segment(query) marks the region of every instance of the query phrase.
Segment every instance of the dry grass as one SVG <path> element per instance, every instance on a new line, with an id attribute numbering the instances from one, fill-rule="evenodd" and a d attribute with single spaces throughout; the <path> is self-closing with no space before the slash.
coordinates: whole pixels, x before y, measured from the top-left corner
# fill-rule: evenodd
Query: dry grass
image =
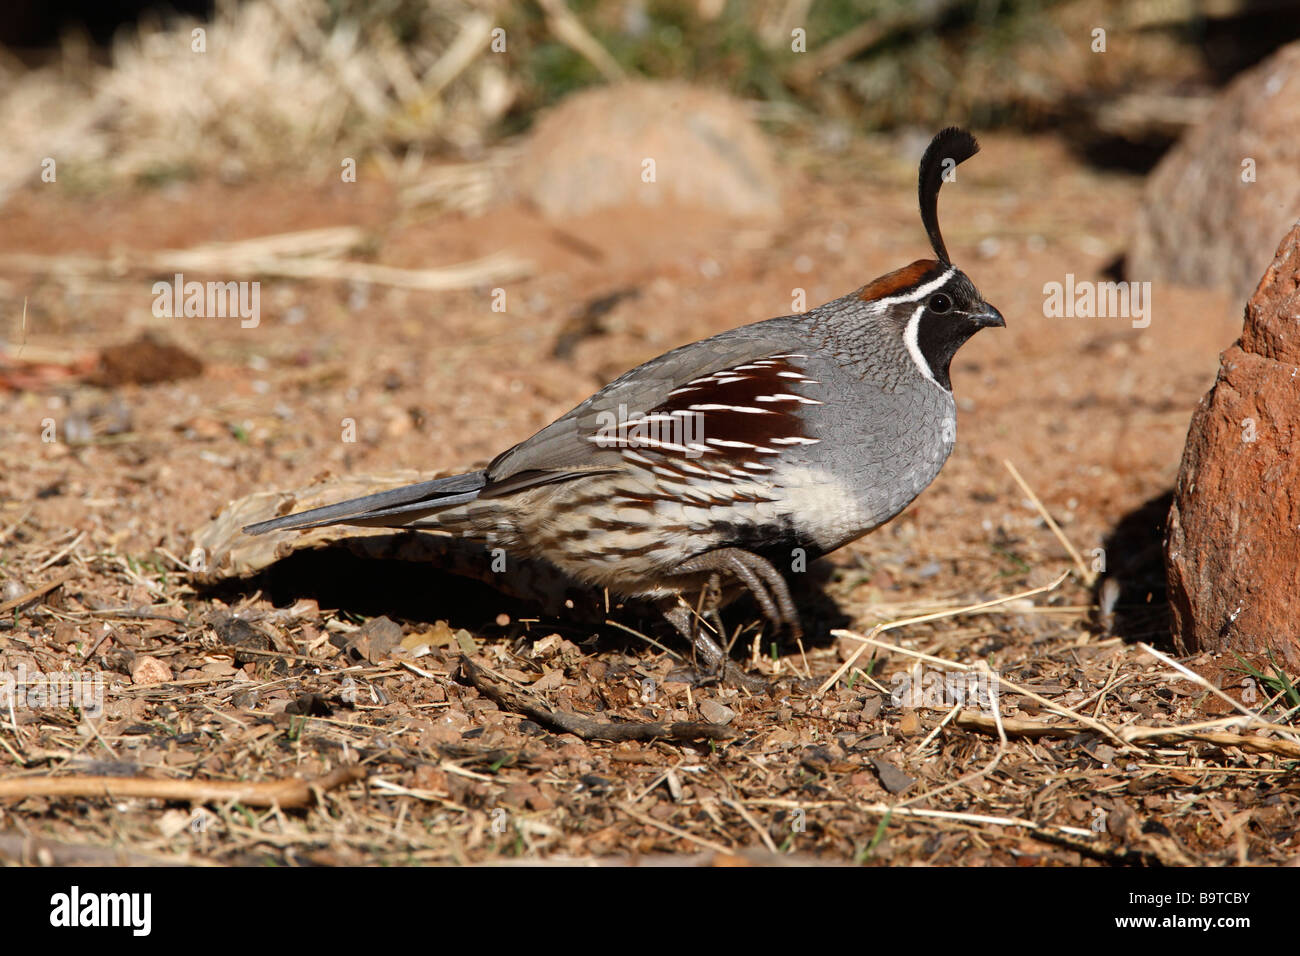
<path id="1" fill-rule="evenodd" d="M 74 36 L 66 40 L 58 63 L 32 72 L 15 62 L 0 61 L 0 201 L 18 187 L 40 182 L 44 158 L 54 159 L 59 182 L 98 188 L 137 180 L 160 181 L 214 171 L 233 179 L 270 171 L 337 175 L 344 157 L 382 160 L 390 151 L 439 147 L 478 148 L 489 125 L 502 115 L 514 96 L 504 69 L 487 55 L 492 19 L 470 0 L 438 0 L 424 8 L 417 39 L 400 44 L 386 21 L 333 20 L 326 0 L 280 0 L 244 4 L 221 0 L 211 23 L 179 19 L 120 32 L 112 46 L 108 66 L 95 64 L 85 43 Z"/>

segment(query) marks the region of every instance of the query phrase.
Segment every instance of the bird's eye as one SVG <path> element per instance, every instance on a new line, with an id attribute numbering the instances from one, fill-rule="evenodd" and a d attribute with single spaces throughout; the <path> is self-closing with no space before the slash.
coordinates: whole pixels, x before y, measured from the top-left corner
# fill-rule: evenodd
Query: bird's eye
<path id="1" fill-rule="evenodd" d="M 943 293 L 935 293 L 929 301 L 929 309 L 936 314 L 942 314 L 948 312 L 952 307 L 952 301 L 950 297 Z"/>

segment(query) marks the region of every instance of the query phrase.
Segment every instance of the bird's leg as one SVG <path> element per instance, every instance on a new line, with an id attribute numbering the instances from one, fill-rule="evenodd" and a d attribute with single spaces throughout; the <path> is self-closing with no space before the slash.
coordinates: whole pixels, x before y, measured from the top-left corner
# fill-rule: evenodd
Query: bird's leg
<path id="1" fill-rule="evenodd" d="M 720 575 L 716 572 L 710 575 L 700 593 L 697 605 L 687 622 L 691 627 L 691 634 L 687 635 L 693 646 L 693 650 L 702 655 L 705 659 L 708 670 L 716 674 L 722 671 L 721 663 L 727 655 L 706 631 L 703 625 L 708 617 L 713 617 L 716 631 L 720 638 L 725 636 L 719 613 L 722 597 Z M 687 606 L 683 604 L 678 606 L 685 610 Z"/>
<path id="2" fill-rule="evenodd" d="M 798 639 L 802 633 L 796 610 L 785 580 L 763 556 L 737 548 L 724 548 L 698 555 L 679 565 L 677 571 L 687 574 L 709 573 L 702 596 L 701 610 L 697 613 L 688 605 L 680 601 L 662 611 L 665 617 L 699 654 L 709 668 L 729 682 L 755 692 L 770 690 L 773 685 L 762 679 L 750 675 L 731 661 L 729 655 L 699 626 L 704 616 L 712 612 L 716 615 L 718 601 L 711 607 L 704 603 L 710 594 L 716 592 L 720 572 L 730 572 L 753 594 L 765 617 L 780 627 L 785 624 Z M 719 619 L 719 634 L 725 634 Z"/>
<path id="3" fill-rule="evenodd" d="M 719 574 L 715 572 L 709 578 L 701 594 L 700 605 L 697 611 L 700 624 L 707 619 L 711 621 L 717 637 L 717 641 L 712 643 L 719 647 L 726 637 L 726 629 L 721 617 L 721 609 L 723 601 L 723 593 Z M 729 656 L 730 644 L 725 649 L 721 649 L 722 656 Z M 710 637 L 701 630 L 701 634 L 706 640 L 714 641 Z"/>
<path id="4" fill-rule="evenodd" d="M 792 635 L 799 640 L 803 635 L 797 612 L 786 581 L 768 560 L 757 554 L 737 548 L 722 548 L 696 556 L 677 566 L 681 573 L 728 571 L 735 575 L 753 595 L 765 616 L 777 626 L 788 626 Z"/>
<path id="5" fill-rule="evenodd" d="M 708 667 L 721 675 L 723 679 L 736 686 L 744 688 L 753 693 L 766 693 L 769 688 L 768 682 L 748 674 L 730 660 L 718 645 L 699 626 L 698 618 L 687 604 L 679 603 L 663 611 L 664 617 L 696 650 L 703 658 Z"/>

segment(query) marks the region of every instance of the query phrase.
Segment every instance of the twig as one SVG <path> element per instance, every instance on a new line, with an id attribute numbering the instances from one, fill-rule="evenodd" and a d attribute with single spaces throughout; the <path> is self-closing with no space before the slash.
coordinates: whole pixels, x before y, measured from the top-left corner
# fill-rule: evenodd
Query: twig
<path id="1" fill-rule="evenodd" d="M 1176 743 L 1182 741 L 1192 741 L 1293 758 L 1300 758 L 1300 745 L 1291 741 L 1229 732 L 1196 729 L 1201 725 L 1178 727 L 1124 727 L 1115 732 L 1126 742 L 1147 741 L 1153 743 Z M 1031 739 L 1046 738 L 1070 738 L 1089 728 L 1082 723 L 1049 723 L 1013 718 L 1002 718 L 1006 733 Z M 986 714 L 963 710 L 955 719 L 956 725 L 970 730 L 987 731 L 995 729 L 995 720 Z"/>
<path id="2" fill-rule="evenodd" d="M 960 703 L 954 705 L 948 713 L 932 730 L 921 742 L 915 749 L 918 753 L 924 751 L 929 744 L 952 719 L 957 716 L 961 709 Z"/>
<path id="3" fill-rule="evenodd" d="M 1138 642 L 1138 647 L 1198 685 L 1212 693 L 1236 710 L 1253 721 L 1263 725 L 1269 724 L 1261 715 L 1251 710 L 1224 692 L 1202 676 L 1143 642 Z M 1283 728 L 1279 730 L 1290 740 L 1295 742 L 1294 731 L 1289 728 Z"/>
<path id="4" fill-rule="evenodd" d="M 122 269 L 159 273 L 210 272 L 234 279 L 243 276 L 348 281 L 427 291 L 442 291 L 460 289 L 492 281 L 504 281 L 531 274 L 533 264 L 502 252 L 468 262 L 432 269 L 410 269 L 339 259 L 338 255 L 362 239 L 360 233 L 349 227 L 260 237 L 243 241 L 205 244 L 194 248 L 130 254 L 112 259 L 81 255 L 45 255 L 18 253 L 0 255 L 0 265 L 52 275 L 105 275 L 119 279 Z"/>
<path id="5" fill-rule="evenodd" d="M 652 638 L 632 628 L 612 619 L 606 619 L 605 624 L 624 631 L 642 640 L 680 662 L 684 662 L 685 658 L 680 654 Z"/>
<path id="6" fill-rule="evenodd" d="M 165 780 L 131 777 L 73 776 L 55 777 L 28 777 L 0 779 L 0 799 L 19 799 L 36 796 L 63 797 L 103 797 L 111 799 L 132 797 L 204 803 L 209 802 L 236 802 L 255 807 L 301 807 L 311 804 L 315 790 L 326 791 L 367 777 L 366 770 L 356 766 L 338 768 L 314 780 L 292 778 L 258 783 L 192 780 Z"/>
<path id="7" fill-rule="evenodd" d="M 188 626 L 189 622 L 186 617 L 166 613 L 148 606 L 138 606 L 134 607 L 110 608 L 95 609 L 85 612 L 85 616 L 91 618 L 122 620 L 162 620 L 181 626 Z"/>
<path id="8" fill-rule="evenodd" d="M 683 840 L 726 854 L 732 853 L 731 849 L 721 844 L 697 836 L 643 814 L 626 804 L 615 804 L 619 809 L 635 820 L 643 824 L 663 831 Z"/>
<path id="9" fill-rule="evenodd" d="M 610 82 L 619 82 L 627 79 L 627 74 L 614 58 L 600 44 L 567 7 L 563 0 L 537 0 L 547 16 L 547 25 L 556 37 L 586 59 Z"/>
<path id="10" fill-rule="evenodd" d="M 420 801 L 437 803 L 452 808 L 464 811 L 466 808 L 452 800 L 446 798 L 433 791 L 409 788 L 392 782 L 377 778 L 372 778 L 367 784 L 374 789 L 398 796 L 406 796 Z"/>
<path id="11" fill-rule="evenodd" d="M 524 277 L 532 273 L 533 267 L 531 263 L 503 253 L 498 253 L 472 261 L 434 269 L 411 269 L 332 259 L 269 259 L 248 265 L 238 270 L 231 270 L 232 274 L 255 274 L 288 278 L 347 281 L 426 291 L 443 291 L 463 289 L 490 282 L 501 282 Z"/>
<path id="12" fill-rule="evenodd" d="M 821 74 L 849 60 L 902 30 L 930 26 L 941 20 L 953 4 L 952 0 L 942 0 L 937 4 L 920 4 L 902 7 L 902 12 L 889 17 L 874 17 L 830 40 L 801 58 L 786 75 L 788 82 L 796 88 L 805 89 L 813 84 Z"/>
<path id="13" fill-rule="evenodd" d="M 83 530 L 67 545 L 34 569 L 35 574 L 56 564 L 64 557 L 77 547 L 86 536 L 87 532 Z"/>
<path id="14" fill-rule="evenodd" d="M 1027 697 L 1054 712 L 1073 719 L 1087 727 L 1108 737 L 1125 749 L 1142 749 L 1123 737 L 1119 731 L 1102 721 L 1058 704 L 1000 676 L 997 679 L 998 684 L 1007 687 L 1013 692 Z"/>
<path id="15" fill-rule="evenodd" d="M 1121 737 L 1115 729 L 1099 719 L 1080 714 L 1076 711 L 1058 704 L 997 674 L 988 671 L 991 687 L 1006 687 L 1011 691 L 1036 701 L 1052 711 L 1076 720 L 1112 739 L 1124 749 L 1139 749 Z M 987 663 L 982 661 L 969 665 L 949 661 L 903 647 L 845 631 L 832 631 L 834 635 L 848 637 L 863 643 L 863 647 L 873 645 L 907 656 L 931 662 L 948 669 L 966 672 L 973 670 L 987 670 Z M 1069 573 L 1066 572 L 1048 587 L 1055 587 Z M 1002 600 L 1011 600 L 1018 596 Z M 861 653 L 861 647 L 855 656 Z"/>
<path id="16" fill-rule="evenodd" d="M 1177 742 L 1181 740 L 1190 740 L 1207 743 L 1222 747 L 1236 747 L 1243 750 L 1293 758 L 1300 758 L 1300 744 L 1287 740 L 1224 732 L 1186 732 L 1176 728 L 1143 728 L 1143 733 L 1135 736 L 1155 742 Z"/>
<path id="17" fill-rule="evenodd" d="M 1083 583 L 1091 588 L 1096 580 L 1096 573 L 1087 567 L 1080 554 L 1051 516 L 1039 498 L 1032 490 L 1009 459 L 1004 459 L 1004 464 L 1022 490 L 1035 506 L 1050 529 L 1072 558 L 1079 570 Z"/>
<path id="18" fill-rule="evenodd" d="M 33 511 L 30 506 L 24 510 L 22 515 L 14 522 L 2 531 L 0 531 L 0 545 L 4 545 L 15 530 L 23 524 Z"/>
<path id="19" fill-rule="evenodd" d="M 1068 575 L 1068 571 L 1049 584 L 1004 597 L 960 608 L 893 621 L 876 625 L 866 637 L 847 630 L 832 630 L 832 636 L 854 639 L 863 643 L 817 690 L 813 696 L 822 696 L 851 668 L 870 643 L 877 643 L 872 639 L 885 631 L 913 624 L 978 612 L 1055 589 Z M 970 669 L 964 665 L 955 665 L 937 658 L 927 658 L 933 661 L 963 669 Z M 882 645 L 893 650 L 904 650 L 894 645 Z"/>
<path id="20" fill-rule="evenodd" d="M 684 758 L 681 758 L 671 767 L 664 770 L 658 775 L 635 796 L 631 799 L 630 804 L 634 805 L 640 802 L 646 796 L 667 779 L 684 763 Z"/>
<path id="21" fill-rule="evenodd" d="M 473 12 L 460 22 L 457 36 L 442 54 L 429 68 L 421 79 L 422 94 L 431 99 L 437 96 L 478 57 L 483 53 L 493 27 L 492 19 L 482 13 Z"/>
<path id="22" fill-rule="evenodd" d="M 779 852 L 770 835 L 744 806 L 741 802 L 727 798 L 721 798 L 721 802 L 726 806 L 736 811 L 741 817 L 758 835 L 768 850 L 774 854 Z"/>
<path id="23" fill-rule="evenodd" d="M 985 826 L 1009 826 L 1044 832 L 1056 832 L 1084 838 L 1095 838 L 1097 834 L 1089 830 L 1075 827 L 1040 824 L 1028 819 L 1014 817 L 990 816 L 958 811 L 950 811 L 902 806 L 894 806 L 878 803 L 856 806 L 863 812 L 927 818 L 947 819 Z"/>
<path id="24" fill-rule="evenodd" d="M 736 736 L 736 732 L 723 725 L 701 722 L 612 723 L 599 721 L 569 712 L 554 709 L 534 695 L 516 692 L 488 677 L 486 670 L 475 665 L 466 656 L 461 656 L 460 663 L 465 676 L 476 689 L 505 709 L 522 714 L 565 732 L 572 733 L 585 740 L 597 739 L 615 741 L 666 739 L 681 741 L 703 740 L 727 740 Z"/>
<path id="25" fill-rule="evenodd" d="M 1054 724 L 1009 717 L 1003 717 L 1002 722 L 1004 730 L 1008 734 L 1029 739 L 1074 737 L 1086 729 L 1081 724 L 1059 723 Z M 991 716 L 972 711 L 961 711 L 954 720 L 955 725 L 962 728 L 984 731 L 996 730 L 996 722 Z"/>
<path id="26" fill-rule="evenodd" d="M 1003 725 L 999 696 L 995 693 L 991 695 L 993 718 L 999 738 L 999 743 L 996 751 L 990 760 L 984 767 L 966 774 L 950 782 L 902 801 L 895 805 L 896 809 L 905 809 L 910 804 L 926 799 L 931 799 L 939 794 L 988 776 L 998 765 L 1009 748 L 1009 741 Z M 994 683 L 998 678 L 993 675 L 986 662 L 981 660 L 979 669 L 985 673 Z"/>
<path id="27" fill-rule="evenodd" d="M 73 572 L 68 571 L 52 580 L 24 594 L 0 604 L 0 614 L 6 614 L 31 602 L 60 586 L 72 577 Z"/>

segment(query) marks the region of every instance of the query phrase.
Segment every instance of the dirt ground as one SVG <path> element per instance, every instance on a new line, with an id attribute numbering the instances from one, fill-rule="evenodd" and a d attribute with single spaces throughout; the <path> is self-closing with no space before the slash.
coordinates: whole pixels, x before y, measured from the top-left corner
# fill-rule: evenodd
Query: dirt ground
<path id="1" fill-rule="evenodd" d="M 1103 276 L 1123 252 L 1141 179 L 1085 168 L 1055 139 L 990 135 L 940 203 L 951 255 L 1007 318 L 1007 328 L 979 334 L 954 361 L 959 441 L 942 475 L 898 520 L 828 558 L 805 590 L 805 646 L 762 636 L 752 605 L 736 605 L 725 621 L 741 632 L 733 655 L 758 674 L 826 680 L 861 645 L 831 633 L 1004 598 L 1071 576 L 1058 586 L 985 611 L 891 628 L 877 639 L 964 666 L 985 662 L 1006 680 L 993 718 L 970 705 L 899 706 L 889 692 L 917 659 L 872 645 L 824 694 L 791 684 L 772 697 L 685 678 L 690 652 L 652 621 L 613 607 L 608 625 L 550 617 L 490 590 L 415 566 L 322 552 L 242 580 L 201 587 L 187 573 L 195 532 L 232 500 L 337 476 L 469 470 L 554 419 L 623 370 L 678 344 L 790 310 L 795 287 L 815 306 L 929 252 L 915 207 L 914 156 L 893 142 L 858 143 L 834 157 L 786 142 L 786 217 L 778 224 L 730 222 L 695 212 L 631 209 L 556 226 L 505 200 L 478 217 L 413 206 L 384 183 L 178 182 L 136 192 L 78 196 L 48 186 L 12 198 L 0 234 L 0 295 L 9 346 L 0 356 L 0 607 L 0 670 L 94 670 L 104 677 L 104 714 L 96 720 L 72 707 L 31 707 L 0 714 L 0 854 L 7 858 L 296 864 L 600 860 L 604 863 L 765 861 L 1000 864 L 1288 863 L 1297 855 L 1295 745 L 1277 737 L 1168 730 L 1233 714 L 1232 706 L 1141 646 L 1171 655 L 1157 542 L 1191 412 L 1241 325 L 1241 305 L 1215 293 L 1156 285 L 1149 328 L 1121 318 L 1045 318 L 1043 284 Z M 335 281 L 262 280 L 260 324 L 152 316 L 154 275 L 129 265 L 135 253 L 338 225 L 365 228 L 373 262 L 412 269 L 451 265 L 505 250 L 532 263 L 530 276 L 505 283 L 506 312 L 492 311 L 493 288 L 433 293 Z M 96 384 L 95 355 L 149 331 L 201 361 L 200 374 L 157 384 Z M 556 727 L 551 709 L 603 721 L 709 722 L 711 739 L 587 740 Z M 1104 563 L 1108 610 L 1003 462 L 1010 460 L 1091 569 Z M 1184 661 L 1235 701 L 1244 693 L 1237 660 Z M 99 272 L 13 259 L 75 253 L 109 261 Z M 315 791 L 276 781 L 317 780 Z"/>

